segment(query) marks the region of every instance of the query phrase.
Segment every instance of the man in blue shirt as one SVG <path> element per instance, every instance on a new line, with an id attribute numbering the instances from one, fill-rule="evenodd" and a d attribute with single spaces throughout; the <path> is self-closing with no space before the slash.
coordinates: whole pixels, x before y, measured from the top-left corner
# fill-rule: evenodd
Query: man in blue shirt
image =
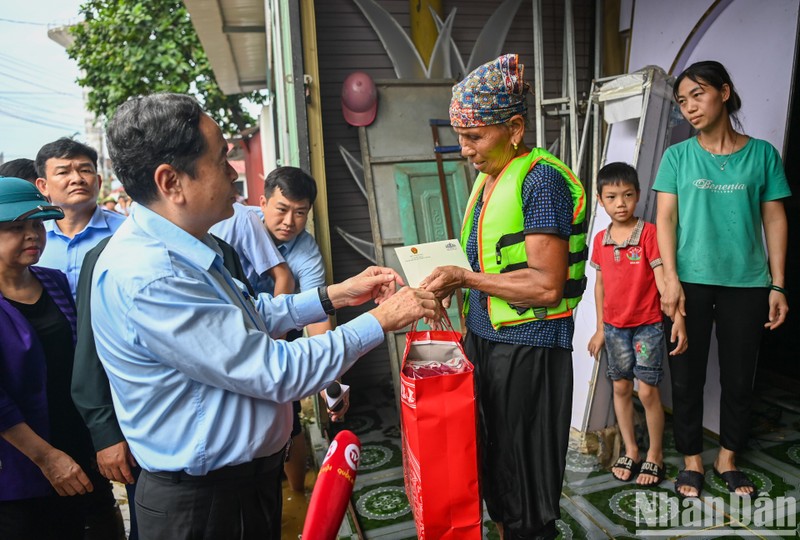
<path id="1" fill-rule="evenodd" d="M 113 234 L 125 220 L 124 216 L 98 206 L 97 199 L 102 181 L 101 175 L 97 173 L 97 152 L 91 147 L 69 138 L 64 137 L 44 145 L 38 152 L 34 163 L 38 176 L 34 183 L 41 193 L 55 205 L 63 209 L 65 219 L 45 221 L 44 225 L 46 232 L 46 245 L 39 262 L 40 266 L 58 269 L 66 274 L 73 298 L 77 298 L 77 284 L 85 255 L 103 239 Z M 98 467 L 100 472 L 130 461 L 121 443 L 104 448 L 95 448 Z M 131 520 L 135 538 L 135 514 L 132 513 Z"/>
<path id="2" fill-rule="evenodd" d="M 78 279 L 85 254 L 101 240 L 113 234 L 125 220 L 124 216 L 97 206 L 97 199 L 102 181 L 97 171 L 97 152 L 89 146 L 68 138 L 61 138 L 43 146 L 36 155 L 35 166 L 39 176 L 35 183 L 44 196 L 64 211 L 65 217 L 57 222 L 52 220 L 45 223 L 47 244 L 38 265 L 62 270 L 67 276 L 72 294 L 75 298 Z"/>
<path id="3" fill-rule="evenodd" d="M 360 357 L 383 341 L 384 332 L 399 329 L 421 317 L 439 317 L 433 294 L 407 287 L 392 295 L 399 276 L 388 268 L 372 267 L 345 282 L 293 295 L 251 297 L 223 266 L 219 248 L 207 232 L 212 225 L 233 215 L 235 171 L 227 161 L 227 145 L 218 126 L 191 97 L 174 94 L 156 94 L 127 101 L 119 107 L 108 126 L 109 151 L 117 174 L 136 206 L 100 256 L 93 275 L 92 322 L 98 354 L 108 374 L 117 417 L 134 456 L 143 469 L 135 497 L 141 539 L 237 538 L 280 538 L 280 468 L 291 428 L 291 400 L 321 391 Z M 377 308 L 322 336 L 288 342 L 270 338 L 320 320 L 340 307 L 360 304 L 374 298 Z"/>
<path id="4" fill-rule="evenodd" d="M 264 185 L 264 194 L 260 199 L 264 226 L 286 261 L 293 275 L 297 293 L 325 285 L 325 272 L 323 260 L 315 239 L 305 230 L 309 214 L 317 195 L 316 181 L 300 168 L 286 166 L 276 168 L 267 175 Z M 284 468 L 290 488 L 296 492 L 303 492 L 307 450 L 299 415 L 301 409 L 300 402 L 294 401 L 293 406 L 293 424 L 291 449 Z M 333 328 L 329 318 L 307 326 L 307 336 L 319 335 Z M 272 292 L 273 282 L 269 280 L 261 280 L 258 285 L 263 291 Z M 343 417 L 349 405 L 345 400 L 345 406 L 330 416 L 334 420 Z M 286 339 L 296 339 L 300 333 L 290 332 Z"/>
<path id="5" fill-rule="evenodd" d="M 238 254 L 243 268 L 248 279 L 258 293 L 263 292 L 268 292 L 274 296 L 282 294 L 289 294 L 295 292 L 295 282 L 290 269 L 284 258 L 279 252 L 270 236 L 261 222 L 257 214 L 241 203 L 236 202 L 233 206 L 234 216 L 212 226 L 209 232 L 230 244 Z M 267 291 L 258 287 L 259 282 L 267 282 L 275 286 Z"/>

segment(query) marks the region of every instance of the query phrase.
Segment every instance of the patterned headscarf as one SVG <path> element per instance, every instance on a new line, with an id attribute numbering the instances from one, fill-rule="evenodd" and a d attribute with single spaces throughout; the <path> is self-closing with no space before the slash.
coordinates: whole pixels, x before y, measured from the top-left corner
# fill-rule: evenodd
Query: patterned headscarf
<path id="1" fill-rule="evenodd" d="M 523 79 L 524 66 L 520 64 L 518 54 L 506 54 L 477 68 L 464 79 L 453 87 L 451 104 L 449 109 L 451 125 L 455 127 L 477 127 L 504 123 L 516 114 L 526 115 L 527 111 L 526 95 L 530 87 Z"/>

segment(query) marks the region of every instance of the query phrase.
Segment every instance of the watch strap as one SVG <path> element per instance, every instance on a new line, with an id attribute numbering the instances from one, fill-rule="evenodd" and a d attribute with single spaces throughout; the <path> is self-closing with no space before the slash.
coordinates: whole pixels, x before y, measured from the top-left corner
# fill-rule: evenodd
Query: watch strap
<path id="1" fill-rule="evenodd" d="M 318 288 L 319 298 L 324 311 L 328 315 L 335 315 L 336 310 L 333 304 L 328 295 L 327 286 L 322 286 Z"/>

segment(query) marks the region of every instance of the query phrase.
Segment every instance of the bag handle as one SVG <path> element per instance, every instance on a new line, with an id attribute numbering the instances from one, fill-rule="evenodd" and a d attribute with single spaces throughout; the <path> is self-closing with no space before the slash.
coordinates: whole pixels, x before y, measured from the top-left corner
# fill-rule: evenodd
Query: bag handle
<path id="1" fill-rule="evenodd" d="M 460 338 L 461 334 L 454 329 L 446 311 L 445 311 L 442 319 L 445 323 L 445 330 L 452 334 L 452 340 L 458 348 L 466 361 L 472 366 L 472 363 L 467 356 Z M 409 333 L 416 332 L 419 319 L 413 323 L 411 331 L 406 335 L 407 338 L 405 351 L 401 363 L 401 372 L 408 359 L 407 357 L 411 341 L 407 339 Z"/>
<path id="2" fill-rule="evenodd" d="M 459 334 L 454 329 L 447 313 L 447 311 L 443 311 L 442 321 L 447 323 L 443 326 L 445 331 L 449 331 L 454 334 Z M 421 319 L 417 319 L 412 325 L 411 331 L 416 333 L 418 324 Z M 437 331 L 436 329 L 432 331 Z"/>

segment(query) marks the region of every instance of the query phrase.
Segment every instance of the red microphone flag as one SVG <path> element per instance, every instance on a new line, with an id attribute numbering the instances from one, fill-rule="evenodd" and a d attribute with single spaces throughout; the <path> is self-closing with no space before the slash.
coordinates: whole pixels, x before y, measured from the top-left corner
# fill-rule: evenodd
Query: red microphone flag
<path id="1" fill-rule="evenodd" d="M 337 434 L 331 443 L 320 469 L 312 495 L 305 521 L 302 537 L 303 540 L 336 540 L 354 485 L 360 456 L 361 446 L 359 439 L 351 431 L 343 430 Z"/>

